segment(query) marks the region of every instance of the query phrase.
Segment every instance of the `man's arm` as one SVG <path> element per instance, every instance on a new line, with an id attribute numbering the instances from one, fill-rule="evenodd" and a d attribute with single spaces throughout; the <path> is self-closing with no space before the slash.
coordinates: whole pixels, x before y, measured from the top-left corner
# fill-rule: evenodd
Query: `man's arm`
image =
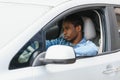
<path id="1" fill-rule="evenodd" d="M 51 46 L 54 45 L 62 44 L 63 43 L 63 39 L 61 38 L 56 38 L 58 39 L 50 40 L 46 40 L 46 49 Z"/>
<path id="2" fill-rule="evenodd" d="M 79 46 L 75 48 L 74 49 L 77 57 L 78 56 L 93 56 L 97 55 L 98 51 L 98 49 L 96 45 L 90 41 L 87 41 L 86 44 Z"/>

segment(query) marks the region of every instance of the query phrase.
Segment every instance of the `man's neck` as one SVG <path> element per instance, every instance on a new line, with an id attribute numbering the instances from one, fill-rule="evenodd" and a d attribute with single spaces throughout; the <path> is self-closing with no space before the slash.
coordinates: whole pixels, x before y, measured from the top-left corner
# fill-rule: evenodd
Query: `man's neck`
<path id="1" fill-rule="evenodd" d="M 82 39 L 83 38 L 75 40 L 71 43 L 75 45 L 79 43 Z"/>
<path id="2" fill-rule="evenodd" d="M 74 39 L 71 43 L 75 45 L 79 43 L 82 39 L 82 36 L 78 36 L 78 37 Z"/>

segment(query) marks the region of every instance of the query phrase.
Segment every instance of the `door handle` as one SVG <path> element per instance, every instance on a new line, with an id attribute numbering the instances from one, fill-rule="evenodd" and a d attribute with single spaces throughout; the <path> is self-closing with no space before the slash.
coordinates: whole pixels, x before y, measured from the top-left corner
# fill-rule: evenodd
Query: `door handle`
<path id="1" fill-rule="evenodd" d="M 105 74 L 111 74 L 115 72 L 116 71 L 114 67 L 111 65 L 107 65 L 105 70 L 102 72 Z"/>
<path id="2" fill-rule="evenodd" d="M 111 74 L 115 72 L 115 69 L 106 69 L 106 70 L 102 72 L 105 74 Z"/>
<path id="3" fill-rule="evenodd" d="M 111 74 L 117 72 L 119 72 L 120 70 L 120 66 L 116 67 L 114 67 L 110 65 L 109 65 L 105 68 L 107 69 L 102 72 L 105 74 Z"/>

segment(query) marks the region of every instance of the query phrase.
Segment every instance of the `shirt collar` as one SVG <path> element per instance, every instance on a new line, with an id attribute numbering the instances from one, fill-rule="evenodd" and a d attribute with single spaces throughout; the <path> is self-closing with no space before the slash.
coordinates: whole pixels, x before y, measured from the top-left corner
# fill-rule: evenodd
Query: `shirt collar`
<path id="1" fill-rule="evenodd" d="M 83 39 L 79 42 L 81 44 L 86 42 L 87 40 L 85 38 L 81 38 Z"/>
<path id="2" fill-rule="evenodd" d="M 78 44 L 82 44 L 86 42 L 87 40 L 84 38 L 82 38 L 82 39 Z M 71 43 L 69 45 L 73 47 L 77 45 L 77 44 L 75 45 Z"/>

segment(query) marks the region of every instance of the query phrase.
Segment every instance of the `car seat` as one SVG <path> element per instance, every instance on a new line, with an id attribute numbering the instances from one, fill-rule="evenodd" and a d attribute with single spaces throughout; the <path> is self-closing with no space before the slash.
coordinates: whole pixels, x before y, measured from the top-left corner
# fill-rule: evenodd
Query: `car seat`
<path id="1" fill-rule="evenodd" d="M 92 41 L 94 44 L 95 42 L 95 44 L 98 48 L 99 50 L 100 42 L 100 33 L 96 31 L 96 28 L 94 28 L 98 26 L 95 26 L 92 20 L 88 17 L 83 17 L 84 25 L 83 31 L 84 33 L 84 37 L 88 40 Z M 98 52 L 99 54 L 99 51 Z"/>
<path id="2" fill-rule="evenodd" d="M 96 36 L 96 32 L 94 24 L 91 19 L 87 17 L 83 17 L 84 24 L 83 31 L 84 33 L 84 37 L 88 40 L 93 40 Z"/>

